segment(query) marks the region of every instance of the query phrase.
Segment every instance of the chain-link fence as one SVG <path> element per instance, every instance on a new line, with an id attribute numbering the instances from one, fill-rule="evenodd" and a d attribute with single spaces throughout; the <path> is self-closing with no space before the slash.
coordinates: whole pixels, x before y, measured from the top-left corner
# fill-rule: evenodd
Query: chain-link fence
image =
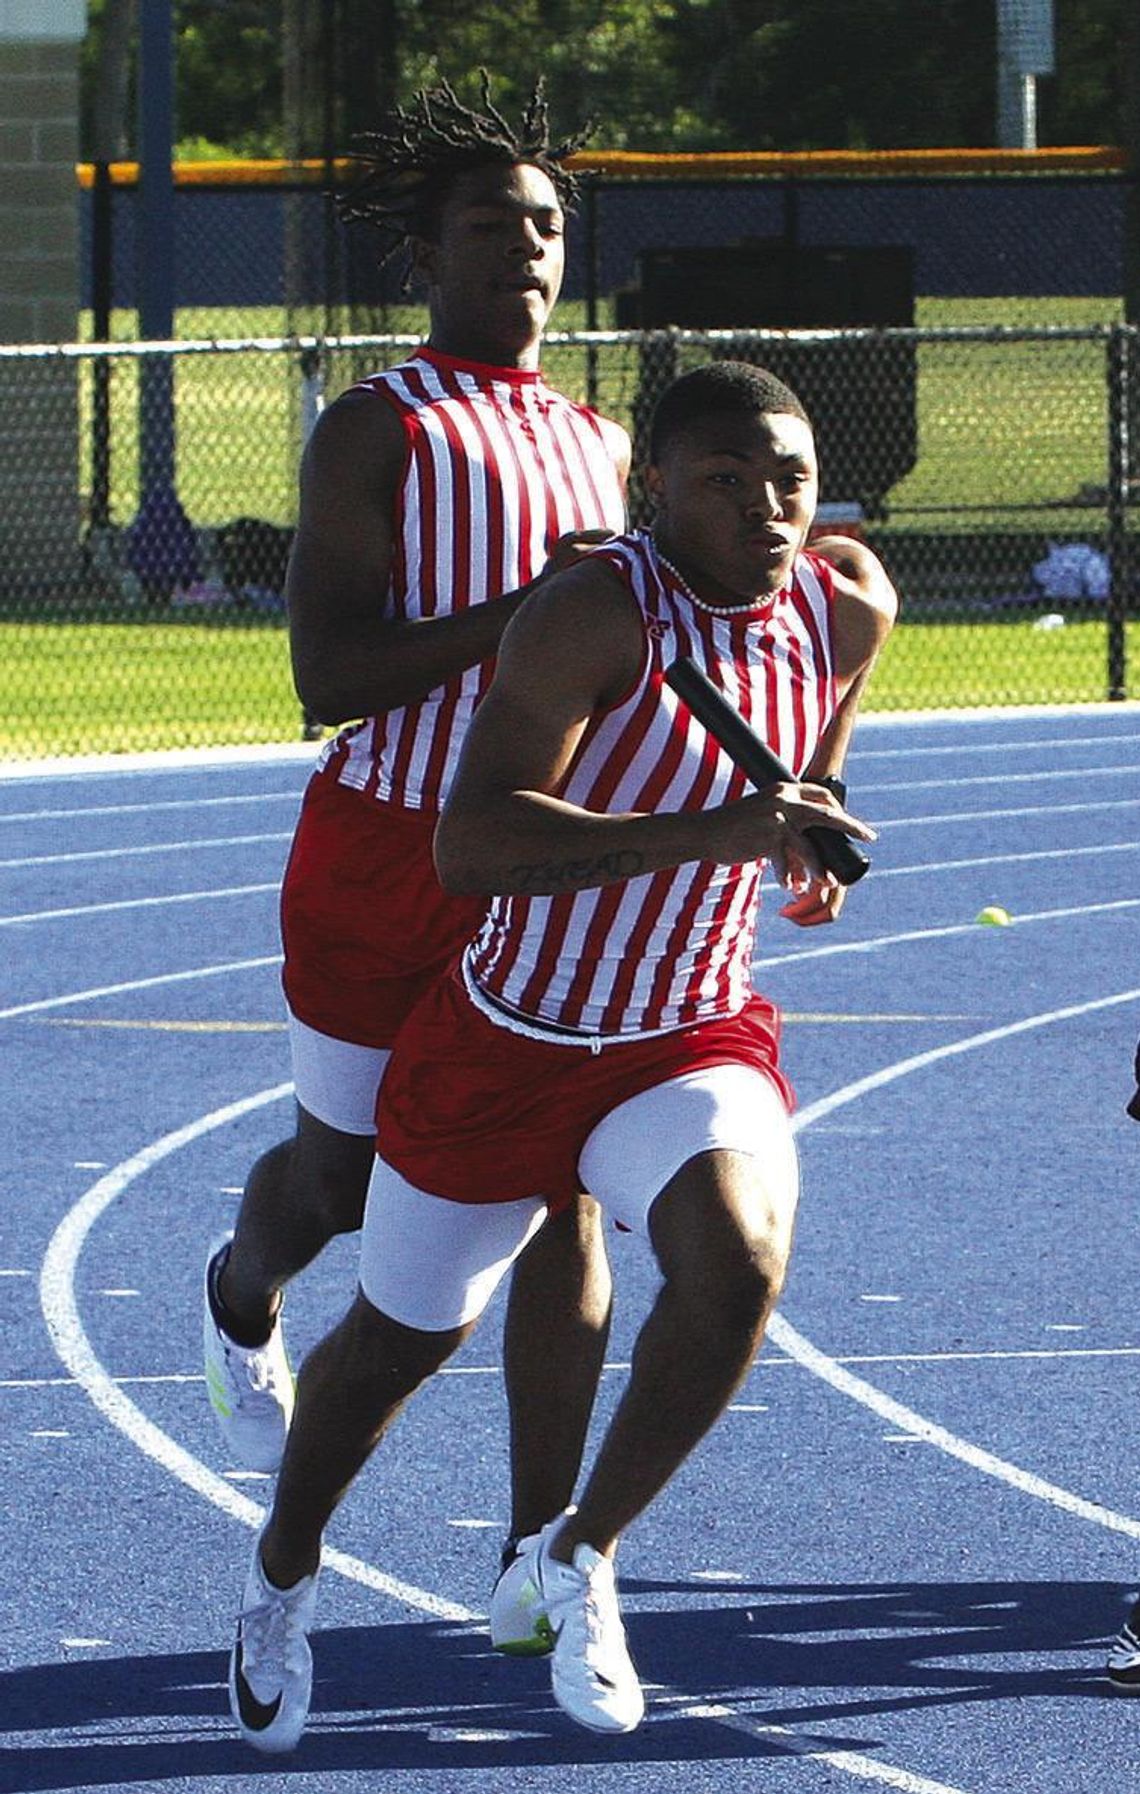
<path id="1" fill-rule="evenodd" d="M 401 358 L 417 337 L 391 336 L 0 348 L 0 632 L 0 755 L 9 760 L 60 752 L 296 739 L 304 728 L 289 675 L 282 585 L 295 520 L 299 452 L 321 404 L 366 372 Z M 822 467 L 822 517 L 863 534 L 882 556 L 903 595 L 904 617 L 876 673 L 866 703 L 879 710 L 1137 697 L 1137 481 L 1129 462 L 1129 437 L 1140 441 L 1140 331 L 1120 324 L 1074 328 L 957 327 L 795 331 L 671 330 L 552 333 L 543 354 L 548 379 L 627 424 L 642 447 L 648 413 L 665 383 L 687 367 L 721 356 L 769 364 L 799 390 L 815 420 Z M 638 480 L 630 496 L 635 520 L 646 519 Z"/>
<path id="2" fill-rule="evenodd" d="M 566 326 L 642 328 L 668 324 L 696 327 L 1112 322 L 1121 318 L 1134 181 L 1109 149 L 1035 152 L 902 152 L 861 157 L 849 152 L 723 156 L 582 156 L 580 213 L 568 234 L 562 320 Z M 169 283 L 179 336 L 320 333 L 404 329 L 403 266 L 378 267 L 374 231 L 338 219 L 334 194 L 353 177 L 347 165 L 331 161 L 306 164 L 181 164 L 172 213 Z M 92 335 L 101 338 L 136 334 L 141 193 L 133 165 L 85 165 L 81 193 L 83 298 Z"/>

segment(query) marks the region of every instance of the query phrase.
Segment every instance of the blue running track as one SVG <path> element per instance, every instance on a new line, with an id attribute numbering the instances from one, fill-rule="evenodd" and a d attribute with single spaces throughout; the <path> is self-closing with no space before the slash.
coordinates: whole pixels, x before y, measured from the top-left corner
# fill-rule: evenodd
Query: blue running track
<path id="1" fill-rule="evenodd" d="M 291 1120 L 277 969 L 276 891 L 312 752 L 11 775 L 0 787 L 0 1019 L 4 1091 L 1 1403 L 7 1538 L 1 1561 L 0 1789 L 459 1794 L 571 1789 L 577 1794 L 854 1794 L 1117 1794 L 1140 1786 L 1140 1704 L 1112 1695 L 1101 1676 L 1106 1645 L 1140 1580 L 1140 1129 L 1123 1115 L 1140 1017 L 1140 707 L 864 722 L 851 763 L 852 806 L 880 828 L 872 869 L 833 930 L 796 931 L 768 898 L 756 979 L 786 1010 L 785 1060 L 797 1089 L 805 1190 L 791 1280 L 765 1350 L 730 1413 L 624 1544 L 619 1566 L 632 1646 L 652 1701 L 642 1730 L 615 1742 L 577 1730 L 552 1704 L 545 1665 L 490 1654 L 481 1625 L 507 1511 L 499 1303 L 461 1355 L 411 1406 L 334 1521 L 315 1644 L 317 1679 L 311 1728 L 292 1758 L 260 1759 L 232 1735 L 223 1682 L 234 1614 L 268 1482 L 227 1464 L 200 1382 L 200 1281 L 205 1244 L 232 1217 L 246 1169 Z M 341 1241 L 290 1291 L 286 1326 L 296 1360 L 342 1311 L 353 1285 L 354 1245 Z M 643 1246 L 614 1234 L 617 1313 L 597 1420 L 611 1409 L 656 1278 Z M 987 903 L 1011 912 L 1008 928 L 974 922 Z"/>

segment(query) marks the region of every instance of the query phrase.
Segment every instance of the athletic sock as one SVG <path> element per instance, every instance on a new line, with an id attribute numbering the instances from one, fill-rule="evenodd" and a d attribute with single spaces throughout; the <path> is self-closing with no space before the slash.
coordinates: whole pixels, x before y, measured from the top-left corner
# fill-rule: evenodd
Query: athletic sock
<path id="1" fill-rule="evenodd" d="M 231 1246 L 227 1243 L 210 1263 L 207 1276 L 207 1292 L 211 1314 L 217 1327 L 235 1344 L 247 1350 L 257 1349 L 267 1344 L 272 1334 L 276 1319 L 275 1314 L 268 1329 L 252 1329 L 245 1327 L 227 1306 L 220 1292 L 220 1275 L 228 1258 Z"/>

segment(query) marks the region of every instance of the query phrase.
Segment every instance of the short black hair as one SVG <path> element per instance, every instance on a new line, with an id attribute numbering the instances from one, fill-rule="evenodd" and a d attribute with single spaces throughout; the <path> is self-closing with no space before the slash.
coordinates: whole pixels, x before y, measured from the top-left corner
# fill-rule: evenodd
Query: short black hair
<path id="1" fill-rule="evenodd" d="M 654 409 L 650 425 L 649 459 L 656 464 L 669 440 L 686 429 L 696 417 L 725 412 L 741 415 L 788 414 L 801 418 L 811 427 L 811 420 L 801 400 L 789 386 L 768 369 L 745 362 L 718 361 L 700 367 L 676 379 L 663 392 Z"/>
<path id="2" fill-rule="evenodd" d="M 343 220 L 367 222 L 379 231 L 381 265 L 414 238 L 435 239 L 440 211 L 458 176 L 489 163 L 534 165 L 550 177 L 563 210 L 574 210 L 579 184 L 564 162 L 587 141 L 593 127 L 552 143 L 543 77 L 537 80 L 515 128 L 492 103 L 489 72 L 481 68 L 482 112 L 464 105 L 446 79 L 436 88 L 417 90 L 408 109 L 397 106 L 385 116 L 376 130 L 357 137 L 349 156 L 364 173 L 338 196 L 338 210 Z"/>

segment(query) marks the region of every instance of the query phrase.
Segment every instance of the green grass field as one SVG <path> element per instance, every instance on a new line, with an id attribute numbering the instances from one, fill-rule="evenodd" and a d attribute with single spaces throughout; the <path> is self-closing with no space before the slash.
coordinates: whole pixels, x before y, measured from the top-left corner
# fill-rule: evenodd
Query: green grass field
<path id="1" fill-rule="evenodd" d="M 11 622 L 0 624 L 0 760 L 12 763 L 42 756 L 295 741 L 301 738 L 301 716 L 290 678 L 285 630 L 278 626 L 228 626 L 157 623 L 78 625 Z M 1044 633 L 1025 622 L 900 624 L 873 678 L 864 709 L 881 711 L 1102 700 L 1106 690 L 1104 625 L 1086 620 Z M 1139 622 L 1130 628 L 1129 665 L 1135 668 L 1140 651 Z M 1130 695 L 1140 695 L 1140 683 L 1133 672 Z"/>
<path id="2" fill-rule="evenodd" d="M 1090 518 L 1076 501 L 1083 489 L 1104 487 L 1107 413 L 1106 352 L 1102 341 L 1050 341 L 1027 343 L 930 343 L 919 346 L 917 376 L 919 460 L 889 495 L 892 527 L 908 531 L 936 525 L 947 532 L 1002 527 L 1039 528 L 1035 507 L 1050 507 L 1055 528 L 1081 528 Z M 179 493 L 193 520 L 209 527 L 234 517 L 236 508 L 280 525 L 295 516 L 297 459 L 300 445 L 300 370 L 296 354 L 251 353 L 185 357 L 176 364 Z M 966 325 L 1101 326 L 1120 320 L 1120 305 L 1111 300 L 918 300 L 915 321 L 928 328 Z M 601 408 L 631 427 L 642 370 L 636 348 L 616 345 L 597 351 L 592 368 L 584 349 L 549 345 L 543 361 L 551 380 L 579 399 L 593 394 Z M 112 516 L 127 521 L 138 506 L 138 364 L 124 360 L 113 364 L 111 442 Z M 179 336 L 207 340 L 277 336 L 316 323 L 272 307 L 233 311 L 197 308 L 179 313 Z M 326 389 L 330 397 L 378 362 L 376 350 L 326 356 Z M 81 376 L 81 487 L 90 489 L 91 368 L 85 363 Z M 391 307 L 382 320 L 386 331 L 417 335 L 427 326 L 422 307 Z M 560 331 L 584 328 L 583 304 L 567 301 L 554 318 Z M 133 335 L 134 315 L 118 313 L 113 335 L 125 341 Z M 706 358 L 702 349 L 684 351 L 682 367 Z M 864 424 L 870 436 L 876 427 L 873 411 Z"/>
<path id="3" fill-rule="evenodd" d="M 1103 342 L 1050 340 L 1024 344 L 927 342 L 918 348 L 918 461 L 892 492 L 872 535 L 890 565 L 898 564 L 905 616 L 875 676 L 867 701 L 876 710 L 1103 700 L 1107 688 L 1105 625 L 1085 617 L 1049 633 L 1033 629 L 1033 613 L 974 621 L 996 596 L 1025 590 L 1040 538 L 1055 533 L 1098 540 L 1103 532 L 1107 405 Z M 113 601 L 105 624 L 90 622 L 99 598 L 84 602 L 81 623 L 63 600 L 46 616 L 0 622 L 0 758 L 9 761 L 50 754 L 290 740 L 301 734 L 283 629 L 270 623 L 132 614 Z M 178 491 L 192 523 L 209 530 L 243 515 L 286 526 L 294 522 L 301 429 L 301 372 L 297 353 L 245 352 L 184 357 L 176 364 Z M 587 349 L 550 343 L 543 362 L 552 382 L 632 425 L 644 370 L 636 345 Z M 1121 316 L 1115 301 L 918 301 L 917 321 L 924 326 L 1014 324 L 1031 327 L 1105 325 Z M 110 405 L 110 509 L 113 524 L 123 528 L 139 508 L 139 372 L 137 360 L 113 363 Z M 179 336 L 202 339 L 265 337 L 316 326 L 278 311 L 188 311 L 179 317 Z M 329 397 L 377 364 L 378 351 L 330 351 L 324 360 Z M 91 488 L 92 369 L 83 363 L 79 379 L 81 491 Z M 422 310 L 406 306 L 382 320 L 388 331 L 419 334 L 426 323 Z M 562 331 L 584 328 L 583 307 L 567 302 L 555 319 Z M 119 314 L 115 336 L 132 336 L 134 315 Z M 1140 647 L 1136 624 L 1127 641 L 1131 669 Z M 1140 696 L 1140 679 L 1131 671 L 1129 693 Z M 694 348 L 682 365 L 706 358 Z"/>
<path id="4" fill-rule="evenodd" d="M 282 627 L 214 627 L 176 623 L 84 624 L 0 623 L 0 759 L 10 761 L 32 757 L 299 740 L 300 709 L 292 687 L 286 634 Z"/>

